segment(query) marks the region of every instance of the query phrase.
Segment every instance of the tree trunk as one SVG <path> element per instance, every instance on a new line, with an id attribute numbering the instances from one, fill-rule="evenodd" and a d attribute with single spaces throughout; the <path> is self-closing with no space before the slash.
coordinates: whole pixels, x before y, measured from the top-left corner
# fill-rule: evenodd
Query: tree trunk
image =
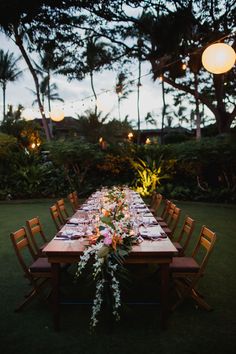
<path id="1" fill-rule="evenodd" d="M 139 59 L 138 72 L 138 76 L 137 93 L 137 112 L 138 122 L 137 127 L 138 125 L 137 139 L 137 143 L 139 146 L 140 142 L 140 94 L 141 78 L 141 59 Z"/>
<path id="2" fill-rule="evenodd" d="M 119 121 L 121 121 L 121 117 L 120 106 L 120 98 L 118 94 L 118 111 Z"/>
<path id="3" fill-rule="evenodd" d="M 214 75 L 214 85 L 217 97 L 216 96 L 217 104 L 216 106 L 213 102 L 213 101 L 208 98 L 207 95 L 201 94 L 200 95 L 198 91 L 198 97 L 199 101 L 206 105 L 213 114 L 215 117 L 219 133 L 224 133 L 229 131 L 230 129 L 231 124 L 236 116 L 236 104 L 234 107 L 232 111 L 233 112 L 227 112 L 226 109 L 225 104 L 222 97 L 222 102 L 220 96 L 220 92 L 222 92 L 220 88 L 220 86 L 218 90 L 217 85 L 217 80 L 219 80 L 221 75 Z M 165 77 L 164 79 L 166 83 L 177 89 L 181 90 L 194 96 L 195 96 L 195 91 L 188 86 L 178 83 L 174 81 L 170 78 L 169 77 Z"/>
<path id="4" fill-rule="evenodd" d="M 93 71 L 90 71 L 90 78 L 91 86 L 95 100 L 95 116 L 97 116 L 97 97 L 94 86 L 93 79 Z"/>
<path id="5" fill-rule="evenodd" d="M 224 88 L 224 75 L 213 75 L 213 79 L 214 85 L 217 104 L 217 109 L 216 120 L 217 126 L 219 133 L 227 133 L 229 132 L 232 121 L 230 113 L 226 112 L 224 100 L 225 95 Z"/>
<path id="6" fill-rule="evenodd" d="M 47 96 L 48 100 L 48 104 L 49 118 L 49 128 L 51 137 L 53 137 L 53 131 L 52 120 L 50 118 L 51 107 L 50 92 L 50 71 L 48 68 L 48 74 L 47 72 L 48 76 L 48 98 Z"/>
<path id="7" fill-rule="evenodd" d="M 37 75 L 34 68 L 33 67 L 29 57 L 23 45 L 23 42 L 21 36 L 18 32 L 18 28 L 14 27 L 14 32 L 16 45 L 18 46 L 20 50 L 22 55 L 26 62 L 33 78 L 35 85 L 37 97 L 37 101 L 38 103 L 39 109 L 42 119 L 42 121 L 46 136 L 47 140 L 49 141 L 51 140 L 51 136 L 44 111 L 44 109 L 43 105 L 41 101 L 39 84 Z"/>
<path id="8" fill-rule="evenodd" d="M 165 95 L 164 78 L 163 78 L 161 82 L 162 90 L 162 100 L 163 102 L 162 113 L 161 130 L 161 144 L 165 143 L 164 142 L 164 121 L 166 109 Z"/>
<path id="9" fill-rule="evenodd" d="M 3 87 L 2 85 L 3 93 L 3 121 L 5 120 L 6 114 L 6 84 L 7 83 L 3 82 Z"/>
<path id="10" fill-rule="evenodd" d="M 198 88 L 198 80 L 197 73 L 194 73 L 194 87 L 195 95 L 196 113 L 196 140 L 200 140 L 201 138 L 201 120 L 199 108 Z"/>

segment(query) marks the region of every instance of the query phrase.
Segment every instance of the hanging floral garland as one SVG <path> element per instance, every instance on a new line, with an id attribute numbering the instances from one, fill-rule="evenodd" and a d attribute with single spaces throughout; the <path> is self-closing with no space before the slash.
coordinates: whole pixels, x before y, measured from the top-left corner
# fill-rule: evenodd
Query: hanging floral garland
<path id="1" fill-rule="evenodd" d="M 105 295 L 106 289 L 110 295 L 110 299 L 112 306 L 112 314 L 117 321 L 120 317 L 119 312 L 121 305 L 120 283 L 118 277 L 118 273 L 123 267 L 125 257 L 130 253 L 133 244 L 137 243 L 138 240 L 134 233 L 132 220 L 127 200 L 127 194 L 124 188 L 116 187 L 108 191 L 103 196 L 101 205 L 99 218 L 94 226 L 93 235 L 89 237 L 89 245 L 85 250 L 78 264 L 78 268 L 75 277 L 79 277 L 90 260 L 92 260 L 92 276 L 96 284 L 95 296 L 93 301 L 92 312 L 90 323 L 90 327 L 93 328 L 98 324 L 98 315 L 101 310 Z"/>

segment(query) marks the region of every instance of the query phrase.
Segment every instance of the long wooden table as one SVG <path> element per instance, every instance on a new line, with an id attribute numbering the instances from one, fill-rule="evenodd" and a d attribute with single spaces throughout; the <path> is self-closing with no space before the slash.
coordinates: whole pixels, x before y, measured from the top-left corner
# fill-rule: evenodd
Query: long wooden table
<path id="1" fill-rule="evenodd" d="M 161 279 L 161 325 L 162 329 L 167 328 L 167 321 L 169 309 L 168 303 L 169 287 L 169 265 L 171 262 L 174 255 L 177 251 L 176 249 L 168 238 L 158 241 L 154 241 L 144 240 L 141 244 L 135 245 L 126 260 L 126 263 L 139 264 L 156 264 L 160 265 Z M 53 317 L 55 330 L 60 330 L 60 296 L 59 292 L 60 286 L 60 263 L 74 263 L 79 261 L 80 257 L 84 250 L 85 243 L 79 239 L 68 242 L 53 239 L 43 250 L 46 254 L 52 266 L 52 279 L 53 291 L 52 295 Z"/>

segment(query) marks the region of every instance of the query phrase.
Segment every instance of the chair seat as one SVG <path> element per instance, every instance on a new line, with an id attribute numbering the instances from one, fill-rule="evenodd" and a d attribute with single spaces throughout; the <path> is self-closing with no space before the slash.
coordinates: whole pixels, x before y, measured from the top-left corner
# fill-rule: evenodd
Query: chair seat
<path id="1" fill-rule="evenodd" d="M 164 222 L 162 217 L 158 216 L 155 216 L 155 219 L 159 222 Z"/>
<path id="2" fill-rule="evenodd" d="M 162 227 L 163 231 L 168 235 L 166 236 L 170 236 L 168 237 L 172 236 L 172 231 L 167 227 Z"/>
<path id="3" fill-rule="evenodd" d="M 46 257 L 38 257 L 34 262 L 29 268 L 29 269 L 32 273 L 41 272 L 51 272 L 51 265 Z"/>
<path id="4" fill-rule="evenodd" d="M 167 229 L 168 225 L 165 221 L 161 220 L 163 221 L 159 221 L 157 220 L 160 226 L 162 227 L 166 227 Z"/>
<path id="5" fill-rule="evenodd" d="M 49 263 L 47 258 L 42 256 L 43 257 L 39 257 L 29 268 L 29 270 L 32 272 L 30 273 L 45 272 L 51 272 L 51 264 Z M 69 264 L 62 263 L 61 262 L 60 267 L 61 270 L 66 269 L 68 268 Z"/>
<path id="6" fill-rule="evenodd" d="M 181 272 L 185 273 L 186 272 L 192 272 L 196 273 L 199 271 L 200 267 L 195 260 L 191 257 L 173 257 L 172 263 L 170 263 L 170 271 L 173 272 L 177 272 L 175 273 Z"/>
<path id="7" fill-rule="evenodd" d="M 176 249 L 177 249 L 179 257 L 180 255 L 183 256 L 184 255 L 184 251 L 182 245 L 178 242 L 172 242 Z"/>

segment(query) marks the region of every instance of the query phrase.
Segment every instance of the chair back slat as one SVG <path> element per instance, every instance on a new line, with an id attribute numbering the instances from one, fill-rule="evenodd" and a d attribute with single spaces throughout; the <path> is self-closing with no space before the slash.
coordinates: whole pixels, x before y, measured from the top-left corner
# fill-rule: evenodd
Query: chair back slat
<path id="1" fill-rule="evenodd" d="M 26 221 L 26 225 L 29 233 L 30 239 L 38 255 L 41 253 L 40 246 L 40 245 L 45 244 L 47 243 L 47 239 L 43 231 L 41 223 L 39 219 L 39 217 L 36 217 Z M 36 237 L 37 239 L 39 241 L 36 241 Z"/>
<path id="2" fill-rule="evenodd" d="M 159 192 L 158 194 L 156 193 L 153 198 L 152 208 L 154 212 L 154 215 L 157 216 L 157 213 L 160 207 L 161 203 L 163 199 L 163 197 Z"/>
<path id="3" fill-rule="evenodd" d="M 203 250 L 205 251 L 204 255 L 201 257 L 201 261 L 197 260 L 200 266 L 200 272 L 198 273 L 202 274 L 204 271 L 208 261 L 211 252 L 215 243 L 216 239 L 216 234 L 204 225 L 203 224 L 200 234 L 197 244 L 194 249 L 193 252 L 192 257 L 196 259 L 200 252 Z"/>
<path id="4" fill-rule="evenodd" d="M 32 258 L 35 259 L 37 258 L 29 240 L 25 227 L 23 227 L 18 230 L 14 232 L 11 233 L 10 236 L 16 254 L 19 262 L 27 278 L 31 278 L 31 276 L 24 258 L 23 255 L 22 251 L 26 249 L 27 249 Z"/>
<path id="5" fill-rule="evenodd" d="M 195 220 L 194 220 L 188 216 L 186 216 L 184 223 L 182 227 L 179 235 L 176 240 L 179 243 L 181 243 L 183 250 L 184 253 L 188 245 L 195 226 Z"/>
<path id="6" fill-rule="evenodd" d="M 54 203 L 54 205 L 50 207 L 50 213 L 53 221 L 56 227 L 57 231 L 59 231 L 64 224 L 62 219 L 59 213 L 57 206 Z"/>
<path id="7" fill-rule="evenodd" d="M 78 209 L 79 207 L 79 200 L 78 195 L 76 191 L 74 191 L 72 192 L 75 208 Z"/>
<path id="8" fill-rule="evenodd" d="M 67 218 L 69 217 L 69 215 L 66 209 L 64 199 L 61 199 L 56 202 L 56 205 L 61 218 L 63 221 L 63 223 L 65 223 Z"/>

